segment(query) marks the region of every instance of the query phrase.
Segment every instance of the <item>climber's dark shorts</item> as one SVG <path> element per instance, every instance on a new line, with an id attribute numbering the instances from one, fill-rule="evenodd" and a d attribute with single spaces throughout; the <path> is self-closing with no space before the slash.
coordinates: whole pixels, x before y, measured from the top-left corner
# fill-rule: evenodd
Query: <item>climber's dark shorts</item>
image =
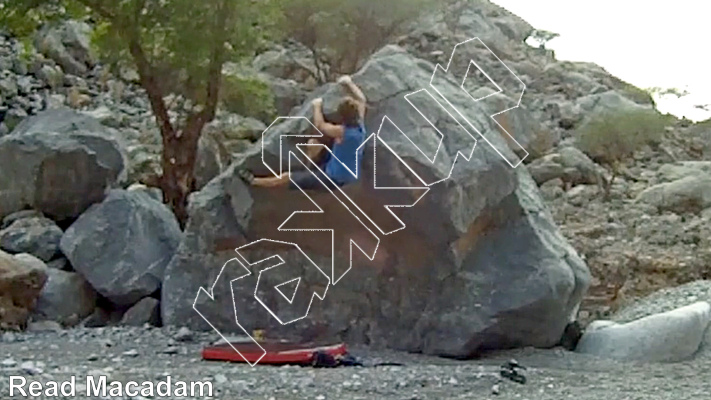
<path id="1" fill-rule="evenodd" d="M 289 190 L 299 190 L 299 186 L 303 190 L 327 192 L 326 184 L 331 190 L 333 190 L 344 185 L 334 181 L 335 185 L 326 179 L 325 178 L 325 171 L 326 165 L 331 157 L 331 155 L 328 151 L 324 151 L 320 156 L 316 164 L 324 173 L 321 173 L 317 171 L 309 171 L 305 170 L 295 171 L 291 173 L 289 185 Z M 323 178 L 324 182 L 322 184 L 318 177 Z"/>

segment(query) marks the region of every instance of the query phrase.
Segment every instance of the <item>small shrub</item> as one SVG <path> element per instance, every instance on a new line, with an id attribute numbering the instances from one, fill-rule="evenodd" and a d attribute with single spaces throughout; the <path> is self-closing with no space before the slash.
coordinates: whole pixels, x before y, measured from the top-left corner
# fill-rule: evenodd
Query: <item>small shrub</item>
<path id="1" fill-rule="evenodd" d="M 602 113 L 594 116 L 578 130 L 576 138 L 580 149 L 593 159 L 607 168 L 611 175 L 611 179 L 605 184 L 605 198 L 609 198 L 611 185 L 620 172 L 626 161 L 645 145 L 655 147 L 660 144 L 666 126 L 669 121 L 668 117 L 661 114 L 654 110 L 641 109 L 634 111 L 621 111 Z"/>
<path id="2" fill-rule="evenodd" d="M 338 0 L 290 0 L 285 3 L 284 11 L 290 22 L 285 25 L 286 35 L 309 47 L 318 63 L 322 61 L 329 66 L 328 80 L 339 74 L 352 74 L 360 68 L 365 59 L 405 31 L 407 27 L 429 12 L 437 11 L 438 1 L 432 0 L 352 0 L 348 1 Z"/>
<path id="3" fill-rule="evenodd" d="M 645 105 L 650 105 L 654 106 L 656 103 L 653 96 L 647 91 L 625 83 L 621 89 L 620 89 L 624 96 L 634 101 L 635 103 Z"/>
<path id="4" fill-rule="evenodd" d="M 86 95 L 81 93 L 81 91 L 77 87 L 73 86 L 69 88 L 67 95 L 67 100 L 70 107 L 76 109 L 80 109 L 89 102 L 90 102 L 90 98 Z"/>
<path id="5" fill-rule="evenodd" d="M 276 116 L 276 112 L 274 95 L 271 89 L 267 83 L 256 78 L 243 77 L 232 75 L 228 75 L 223 77 L 222 87 L 220 92 L 222 105 L 227 111 L 244 116 L 251 117 L 264 121 L 272 121 Z"/>

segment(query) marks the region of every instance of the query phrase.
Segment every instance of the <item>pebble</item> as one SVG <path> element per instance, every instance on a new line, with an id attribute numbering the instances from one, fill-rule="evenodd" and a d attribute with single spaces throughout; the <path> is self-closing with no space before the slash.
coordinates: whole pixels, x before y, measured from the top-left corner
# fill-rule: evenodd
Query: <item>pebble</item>
<path id="1" fill-rule="evenodd" d="M 498 384 L 496 384 L 492 386 L 491 391 L 493 395 L 498 395 L 500 392 L 500 388 Z"/>
<path id="2" fill-rule="evenodd" d="M 5 367 L 11 368 L 16 366 L 17 364 L 17 363 L 14 359 L 10 358 L 3 360 L 1 364 L 4 368 Z"/>
<path id="3" fill-rule="evenodd" d="M 138 356 L 139 354 L 139 352 L 137 350 L 133 349 L 131 350 L 129 350 L 122 353 L 124 356 L 133 358 Z"/>
<path id="4" fill-rule="evenodd" d="M 2 341 L 8 343 L 12 343 L 16 341 L 17 337 L 14 332 L 4 332 L 2 336 Z"/>
<path id="5" fill-rule="evenodd" d="M 29 375 L 39 375 L 43 373 L 43 370 L 39 367 L 40 363 L 35 363 L 31 361 L 26 361 L 21 364 L 20 367 L 21 370 Z"/>
<path id="6" fill-rule="evenodd" d="M 192 331 L 188 328 L 184 327 L 181 327 L 176 334 L 174 338 L 176 341 L 181 342 L 189 342 L 193 340 L 193 335 Z"/>

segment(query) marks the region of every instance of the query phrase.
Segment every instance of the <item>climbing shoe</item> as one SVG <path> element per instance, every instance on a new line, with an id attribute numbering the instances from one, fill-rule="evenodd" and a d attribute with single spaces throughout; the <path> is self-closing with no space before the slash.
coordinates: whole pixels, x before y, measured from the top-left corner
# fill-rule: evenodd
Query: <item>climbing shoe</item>
<path id="1" fill-rule="evenodd" d="M 253 183 L 255 177 L 254 176 L 251 172 L 245 169 L 242 169 L 238 171 L 238 173 L 239 177 L 246 183 L 250 185 Z"/>

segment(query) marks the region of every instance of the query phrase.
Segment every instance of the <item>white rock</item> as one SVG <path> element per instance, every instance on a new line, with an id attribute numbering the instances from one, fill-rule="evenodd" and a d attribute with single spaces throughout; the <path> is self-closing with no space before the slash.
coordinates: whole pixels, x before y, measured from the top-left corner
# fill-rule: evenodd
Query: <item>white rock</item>
<path id="1" fill-rule="evenodd" d="M 2 365 L 4 367 L 14 367 L 18 364 L 17 363 L 14 359 L 9 358 L 4 360 L 0 363 L 0 365 Z"/>
<path id="2" fill-rule="evenodd" d="M 702 301 L 667 312 L 653 315 L 623 324 L 618 324 L 612 321 L 595 321 L 588 328 L 579 342 L 576 352 L 590 354 L 601 357 L 632 361 L 659 362 L 677 362 L 691 358 L 701 345 L 706 330 L 711 320 L 711 304 Z"/>

